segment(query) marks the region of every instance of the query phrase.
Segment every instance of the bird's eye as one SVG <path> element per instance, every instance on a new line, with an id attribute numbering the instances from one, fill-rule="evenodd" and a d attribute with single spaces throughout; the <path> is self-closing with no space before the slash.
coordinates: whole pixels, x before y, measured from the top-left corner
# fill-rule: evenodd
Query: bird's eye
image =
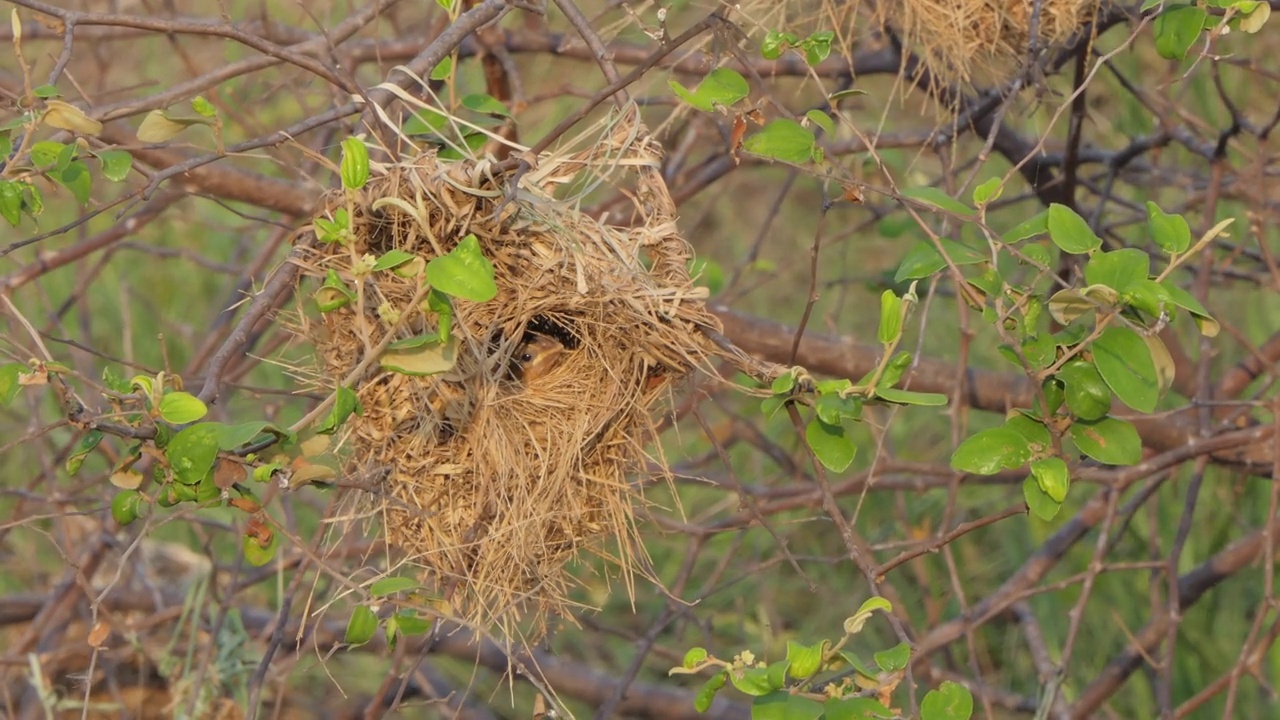
<path id="1" fill-rule="evenodd" d="M 521 355 L 520 361 L 524 363 L 529 362 L 533 360 L 533 354 L 529 352 L 526 352 Z"/>

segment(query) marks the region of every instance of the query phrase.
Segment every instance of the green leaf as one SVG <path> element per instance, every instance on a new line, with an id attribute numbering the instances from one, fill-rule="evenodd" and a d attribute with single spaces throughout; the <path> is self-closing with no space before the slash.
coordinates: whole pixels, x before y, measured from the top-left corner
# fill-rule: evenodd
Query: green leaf
<path id="1" fill-rule="evenodd" d="M 822 393 L 814 405 L 818 418 L 829 425 L 838 426 L 846 419 L 860 420 L 861 416 L 861 404 L 858 398 L 852 397 L 842 397 L 837 393 Z"/>
<path id="2" fill-rule="evenodd" d="M 690 261 L 690 277 L 707 288 L 711 295 L 716 295 L 722 290 L 725 284 L 724 272 L 719 263 L 703 258 L 698 258 Z"/>
<path id="3" fill-rule="evenodd" d="M 214 118 L 217 114 L 217 110 L 207 99 L 202 96 L 196 96 L 191 102 L 191 106 L 194 112 L 208 118 Z"/>
<path id="4" fill-rule="evenodd" d="M 1083 360 L 1076 359 L 1069 362 L 1060 369 L 1056 375 L 1065 385 L 1065 400 L 1068 408 L 1075 417 L 1087 421 L 1098 420 L 1110 412 L 1112 393 L 1093 364 Z"/>
<path id="5" fill-rule="evenodd" d="M 437 319 L 438 333 L 440 341 L 446 343 L 451 342 L 451 332 L 454 315 L 452 301 L 449 296 L 433 288 L 428 295 L 427 304 L 428 311 L 435 314 Z"/>
<path id="6" fill-rule="evenodd" d="M 188 427 L 175 434 L 166 447 L 166 454 L 176 481 L 185 485 L 195 485 L 209 475 L 214 465 L 219 449 L 218 438 L 222 427 L 222 423 L 200 423 Z"/>
<path id="7" fill-rule="evenodd" d="M 429 376 L 449 371 L 456 365 L 458 343 L 456 335 L 445 341 L 437 339 L 405 349 L 388 348 L 379 359 L 381 366 L 391 371 L 412 376 Z"/>
<path id="8" fill-rule="evenodd" d="M 396 249 L 392 249 L 377 259 L 372 269 L 374 271 L 379 271 L 391 269 L 399 266 L 416 258 L 417 256 L 404 250 Z"/>
<path id="9" fill-rule="evenodd" d="M 771 391 L 775 394 L 783 394 L 790 393 L 794 388 L 796 384 L 796 376 L 794 372 L 786 372 L 774 379 L 771 384 Z"/>
<path id="10" fill-rule="evenodd" d="M 92 183 L 92 179 L 86 164 L 80 160 L 76 160 L 60 171 L 50 171 L 48 175 L 68 189 L 81 205 L 87 205 L 89 201 Z"/>
<path id="11" fill-rule="evenodd" d="M 831 45 L 835 35 L 834 31 L 820 31 L 814 33 L 800 43 L 804 48 L 807 63 L 813 67 L 829 56 L 831 49 Z"/>
<path id="12" fill-rule="evenodd" d="M 1051 416 L 1059 410 L 1065 401 L 1064 385 L 1061 379 L 1057 376 L 1046 379 L 1042 385 L 1044 399 L 1043 404 L 1037 396 L 1035 403 L 1035 410 L 1042 418 Z"/>
<path id="13" fill-rule="evenodd" d="M 789 665 L 788 671 L 791 677 L 798 680 L 803 680 L 815 674 L 821 667 L 824 654 L 828 647 L 828 642 L 824 640 L 812 645 L 804 645 L 787 640 L 787 648 L 786 659 Z"/>
<path id="14" fill-rule="evenodd" d="M 370 607 L 360 605 L 354 608 L 345 633 L 344 642 L 350 645 L 357 646 L 368 642 L 373 636 L 377 628 L 378 620 L 376 615 Z"/>
<path id="15" fill-rule="evenodd" d="M 1169 278 L 1161 283 L 1167 292 L 1170 300 L 1174 304 L 1190 312 L 1200 331 L 1206 337 L 1216 337 L 1220 330 L 1220 324 L 1213 318 L 1196 298 L 1176 284 Z"/>
<path id="16" fill-rule="evenodd" d="M 1048 233 L 1048 211 L 1045 210 L 1020 223 L 1001 237 L 1002 242 L 1006 244 L 1013 244 L 1029 238 Z"/>
<path id="17" fill-rule="evenodd" d="M 55 85 L 46 84 L 37 87 L 32 90 L 32 93 L 37 97 L 44 99 L 57 97 L 59 93 Z"/>
<path id="18" fill-rule="evenodd" d="M 361 139 L 353 137 L 348 137 L 341 142 L 342 150 L 340 169 L 340 175 L 344 188 L 351 190 L 360 189 L 367 183 L 370 176 L 370 163 L 368 149 Z"/>
<path id="19" fill-rule="evenodd" d="M 742 149 L 753 154 L 793 164 L 803 164 L 814 158 L 817 149 L 815 135 L 810 131 L 791 119 L 781 118 L 770 122 L 760 131 L 745 139 Z"/>
<path id="20" fill-rule="evenodd" d="M 1130 407 L 1141 412 L 1150 413 L 1155 410 L 1160 396 L 1159 377 L 1148 346 L 1137 333 L 1127 327 L 1113 326 L 1103 331 L 1091 346 L 1094 362 L 1103 379 L 1119 399 Z"/>
<path id="21" fill-rule="evenodd" d="M 434 622 L 429 618 L 419 616 L 416 611 L 410 610 L 402 610 L 393 616 L 401 632 L 410 637 L 422 635 L 429 631 Z"/>
<path id="22" fill-rule="evenodd" d="M 1056 361 L 1056 344 L 1052 336 L 1045 334 L 1036 334 L 1024 341 L 1020 346 L 1022 354 L 1028 364 L 1032 369 L 1039 370 L 1049 367 Z M 1017 355 L 1007 345 L 1002 345 L 999 349 L 1014 365 L 1021 365 Z"/>
<path id="23" fill-rule="evenodd" d="M 1124 292 L 1122 300 L 1134 307 L 1156 317 L 1165 312 L 1171 312 L 1176 304 L 1165 286 L 1151 279 L 1144 279 L 1133 284 Z"/>
<path id="24" fill-rule="evenodd" d="M 414 112 L 405 122 L 402 128 L 403 133 L 411 136 L 436 134 L 449 127 L 450 121 L 448 115 L 429 109 L 421 109 Z"/>
<path id="25" fill-rule="evenodd" d="M 509 117 L 511 114 L 509 109 L 500 101 L 487 94 L 481 93 L 475 93 L 464 96 L 461 100 L 461 104 L 465 107 L 475 112 L 500 115 Z"/>
<path id="26" fill-rule="evenodd" d="M 762 57 L 769 60 L 774 60 L 781 56 L 788 48 L 795 45 L 798 41 L 798 37 L 791 33 L 769 30 L 762 42 L 761 49 Z"/>
<path id="27" fill-rule="evenodd" d="M 131 168 L 133 159 L 131 153 L 123 150 L 105 150 L 97 153 L 103 176 L 112 181 L 117 182 L 124 180 L 127 176 Z"/>
<path id="28" fill-rule="evenodd" d="M 946 267 L 945 261 L 932 241 L 920 241 L 910 249 L 900 264 L 894 278 L 896 284 L 907 280 L 925 278 Z M 990 260 L 990 256 L 960 243 L 944 238 L 938 238 L 937 243 L 956 266 L 972 265 Z"/>
<path id="29" fill-rule="evenodd" d="M 941 189 L 931 186 L 912 187 L 901 191 L 901 196 L 941 210 L 950 213 L 963 216 L 970 216 L 974 215 L 974 210 L 963 203 L 949 196 Z"/>
<path id="30" fill-rule="evenodd" d="M 382 597 L 394 594 L 398 592 L 419 588 L 421 585 L 418 581 L 407 577 L 394 576 L 380 579 L 370 585 L 369 592 L 372 597 Z"/>
<path id="31" fill-rule="evenodd" d="M 1021 437 L 1029 453 L 1033 456 L 1050 451 L 1052 447 L 1052 439 L 1050 433 L 1043 423 L 1019 413 L 1012 416 L 1007 419 L 1003 428 L 1016 434 Z"/>
<path id="32" fill-rule="evenodd" d="M 678 97 L 697 109 L 706 112 L 712 112 L 719 106 L 729 107 L 746 97 L 750 91 L 749 85 L 742 75 L 728 67 L 720 67 L 711 71 L 693 92 L 689 90 L 673 79 L 669 81 L 669 85 Z"/>
<path id="33" fill-rule="evenodd" d="M 0 215 L 15 228 L 21 223 L 21 213 L 23 205 L 23 191 L 22 184 L 0 178 Z M 7 157 L 9 153 L 4 153 L 1 157 Z"/>
<path id="34" fill-rule="evenodd" d="M 849 698 L 830 698 L 824 704 L 824 720 L 890 720 L 899 716 L 877 701 L 871 698 L 853 697 Z"/>
<path id="35" fill-rule="evenodd" d="M 98 445 L 104 436 L 100 430 L 90 430 L 83 435 L 76 444 L 65 462 L 65 468 L 70 475 L 75 475 L 81 467 L 85 459 Z"/>
<path id="36" fill-rule="evenodd" d="M 1061 249 L 1072 254 L 1086 254 L 1101 247 L 1101 241 L 1081 216 L 1069 207 L 1053 202 L 1047 210 L 1047 226 L 1052 241 Z"/>
<path id="37" fill-rule="evenodd" d="M 692 647 L 686 653 L 681 664 L 684 669 L 692 669 L 705 662 L 709 655 L 705 648 L 699 647 Z"/>
<path id="38" fill-rule="evenodd" d="M 1037 517 L 1046 521 L 1052 520 L 1060 511 L 1062 504 L 1054 500 L 1041 488 L 1037 480 L 1029 475 L 1023 482 L 1024 499 L 1032 513 Z"/>
<path id="39" fill-rule="evenodd" d="M 888 650 L 881 651 L 874 653 L 873 657 L 878 667 L 887 672 L 894 672 L 905 669 L 910 660 L 910 647 L 908 643 L 903 642 Z"/>
<path id="40" fill-rule="evenodd" d="M 864 615 L 869 615 L 877 610 L 887 613 L 892 611 L 892 606 L 891 602 L 884 598 L 879 596 L 874 596 L 864 601 L 859 607 L 855 614 L 859 616 Z"/>
<path id="41" fill-rule="evenodd" d="M 886 345 L 896 342 L 901 337 L 903 317 L 902 309 L 903 301 L 891 289 L 887 289 L 882 294 L 880 306 L 880 316 L 878 332 L 878 341 Z"/>
<path id="42" fill-rule="evenodd" d="M 38 169 L 47 169 L 56 165 L 64 149 L 69 146 L 55 141 L 40 141 L 32 144 L 29 153 L 32 164 Z"/>
<path id="43" fill-rule="evenodd" d="M 27 371 L 27 366 L 16 363 L 0 365 L 0 407 L 7 407 L 16 397 L 22 386 L 19 381 L 20 376 Z"/>
<path id="44" fill-rule="evenodd" d="M 834 123 L 830 116 L 818 109 L 811 109 L 806 114 L 807 118 L 816 125 L 824 130 L 828 135 L 834 135 L 835 131 Z"/>
<path id="45" fill-rule="evenodd" d="M 1043 244 L 1030 244 L 1021 249 L 1022 256 L 1026 260 L 1020 259 L 1020 262 L 1024 262 L 1028 264 L 1033 264 L 1041 268 L 1046 269 L 1050 267 L 1051 258 L 1049 250 Z"/>
<path id="46" fill-rule="evenodd" d="M 111 514 L 114 521 L 121 526 L 127 526 L 139 518 L 145 511 L 146 507 L 144 499 L 137 490 L 121 490 L 113 497 L 110 508 Z"/>
<path id="47" fill-rule="evenodd" d="M 331 434 L 341 427 L 352 414 L 363 415 L 363 409 L 355 392 L 346 386 L 339 386 L 335 392 L 335 400 L 326 418 L 316 429 L 316 434 Z"/>
<path id="48" fill-rule="evenodd" d="M 435 289 L 457 298 L 477 302 L 486 302 L 496 297 L 498 291 L 495 280 L 493 264 L 482 254 L 478 240 L 474 234 L 468 234 L 455 248 L 446 255 L 434 258 L 427 264 L 426 277 Z"/>
<path id="49" fill-rule="evenodd" d="M 777 689 L 770 680 L 770 668 L 749 668 L 730 671 L 730 680 L 737 689 L 745 694 L 758 697 L 765 695 Z"/>
<path id="50" fill-rule="evenodd" d="M 242 549 L 246 562 L 256 567 L 263 567 L 275 558 L 279 545 L 279 533 L 270 532 L 270 539 L 266 545 L 261 544 L 258 538 L 246 533 L 242 538 Z"/>
<path id="51" fill-rule="evenodd" d="M 1142 442 L 1132 423 L 1112 417 L 1108 417 L 1094 422 L 1076 422 L 1070 428 L 1069 433 L 1077 448 L 1086 455 L 1100 462 L 1112 465 L 1134 465 L 1141 461 L 1142 453 Z"/>
<path id="52" fill-rule="evenodd" d="M 938 688 L 927 693 L 921 703 L 921 720 L 969 720 L 973 712 L 973 700 L 971 694 L 963 685 L 949 681 L 944 681 Z"/>
<path id="53" fill-rule="evenodd" d="M 1191 243 L 1191 234 L 1189 226 L 1185 218 L 1180 215 L 1166 213 L 1157 206 L 1155 202 L 1148 201 L 1146 205 L 1148 212 L 1148 226 L 1154 240 L 1159 247 L 1169 254 L 1186 252 Z"/>
<path id="54" fill-rule="evenodd" d="M 219 429 L 218 438 L 219 448 L 224 451 L 232 451 L 248 443 L 262 435 L 265 431 L 280 438 L 289 439 L 294 434 L 267 421 L 251 421 L 240 424 L 225 426 Z"/>
<path id="55" fill-rule="evenodd" d="M 162 143 L 172 138 L 184 130 L 194 125 L 211 125 L 214 121 L 203 116 L 183 117 L 171 114 L 163 110 L 152 110 L 144 119 L 137 132 L 138 139 L 145 143 Z"/>
<path id="56" fill-rule="evenodd" d="M 1156 18 L 1153 27 L 1157 52 L 1164 58 L 1179 60 L 1184 59 L 1187 53 L 1200 35 L 1204 27 L 1207 14 L 1205 10 L 1192 4 L 1174 7 L 1169 7 Z"/>
<path id="57" fill-rule="evenodd" d="M 207 414 L 207 406 L 198 398 L 186 392 L 171 392 L 164 395 L 159 406 L 159 413 L 164 420 L 174 425 L 184 425 L 198 420 Z"/>
<path id="58" fill-rule="evenodd" d="M 330 269 L 327 273 L 325 283 L 314 292 L 313 296 L 317 309 L 322 313 L 332 312 L 346 306 L 355 298 L 354 293 L 349 290 L 334 270 Z"/>
<path id="59" fill-rule="evenodd" d="M 932 407 L 939 407 L 946 406 L 949 401 L 948 396 L 941 394 L 901 390 L 889 387 L 877 387 L 875 393 L 876 397 L 888 402 L 903 405 L 910 405 Z"/>
<path id="60" fill-rule="evenodd" d="M 697 712 L 703 713 L 710 709 L 715 697 L 716 693 L 726 685 L 728 677 L 728 671 L 723 671 L 710 678 L 699 690 L 695 698 L 695 708 Z"/>
<path id="61" fill-rule="evenodd" d="M 999 198 L 1002 192 L 1002 179 L 997 176 L 990 178 L 979 185 L 975 188 L 972 195 L 972 199 L 975 206 L 982 206 L 994 201 Z"/>
<path id="62" fill-rule="evenodd" d="M 1013 430 L 1001 427 L 981 431 L 962 442 L 953 453 L 950 464 L 953 469 L 978 475 L 994 475 L 1002 470 L 1019 468 L 1027 462 L 1030 456 L 1026 440 L 1023 436 Z"/>
<path id="63" fill-rule="evenodd" d="M 440 81 L 448 78 L 452 72 L 453 68 L 453 57 L 446 57 L 433 68 L 429 77 L 432 80 Z"/>
<path id="64" fill-rule="evenodd" d="M 1111 288 L 1119 293 L 1123 293 L 1136 283 L 1149 279 L 1149 258 L 1146 253 L 1135 248 L 1124 248 L 1115 251 L 1094 253 L 1086 264 L 1084 272 L 1086 281 L 1089 285 L 1103 285 Z"/>
<path id="65" fill-rule="evenodd" d="M 817 720 L 823 717 L 824 706 L 817 701 L 783 691 L 776 691 L 757 698 L 752 704 L 751 713 L 751 720 Z"/>
<path id="66" fill-rule="evenodd" d="M 1069 472 L 1066 463 L 1058 457 L 1049 457 L 1030 462 L 1030 470 L 1040 489 L 1054 501 L 1061 504 L 1065 500 L 1069 487 Z"/>
<path id="67" fill-rule="evenodd" d="M 828 424 L 816 418 L 806 426 L 806 439 L 811 449 L 822 464 L 833 472 L 842 472 L 849 467 L 855 457 L 857 448 L 847 435 L 843 426 Z"/>

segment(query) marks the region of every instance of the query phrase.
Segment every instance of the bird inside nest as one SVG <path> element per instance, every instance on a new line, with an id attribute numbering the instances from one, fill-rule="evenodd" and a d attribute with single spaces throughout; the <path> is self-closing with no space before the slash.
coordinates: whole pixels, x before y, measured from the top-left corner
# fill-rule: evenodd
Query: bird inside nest
<path id="1" fill-rule="evenodd" d="M 513 377 L 526 386 L 545 376 L 558 366 L 565 356 L 566 348 L 561 341 L 551 336 L 538 333 L 528 333 L 514 354 L 512 372 Z"/>

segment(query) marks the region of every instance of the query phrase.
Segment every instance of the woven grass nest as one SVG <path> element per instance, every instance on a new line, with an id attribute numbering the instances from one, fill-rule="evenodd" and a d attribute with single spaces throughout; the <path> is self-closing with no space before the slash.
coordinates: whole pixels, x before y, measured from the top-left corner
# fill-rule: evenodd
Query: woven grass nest
<path id="1" fill-rule="evenodd" d="M 938 83 L 973 85 L 986 83 L 1003 84 L 1016 76 L 1027 60 L 1031 36 L 1033 0 L 890 0 L 874 2 L 871 15 L 878 23 L 895 31 L 905 48 L 920 57 Z M 1041 50 L 1063 45 L 1096 16 L 1103 0 L 1042 0 L 1038 22 L 1038 46 Z"/>
<path id="2" fill-rule="evenodd" d="M 301 331 L 315 346 L 322 376 L 331 387 L 351 377 L 364 414 L 351 417 L 347 439 L 352 472 L 379 489 L 371 496 L 388 542 L 420 569 L 457 618 L 494 627 L 564 611 L 573 582 L 565 565 L 584 548 L 606 558 L 627 575 L 644 566 L 633 511 L 642 500 L 634 480 L 666 466 L 645 451 L 654 434 L 654 403 L 707 358 L 710 346 L 699 337 L 698 326 L 718 328 L 688 272 L 691 250 L 677 232 L 673 205 L 658 172 L 658 147 L 619 121 L 593 148 L 568 157 L 545 157 L 519 181 L 520 191 L 506 202 L 509 177 L 494 177 L 484 160 L 440 161 L 434 151 L 386 167 L 367 187 L 352 216 L 353 242 L 316 245 L 303 265 L 303 282 L 312 286 L 332 270 L 360 295 L 353 303 L 303 323 Z M 386 369 L 374 355 L 388 343 L 439 330 L 438 319 L 424 301 L 424 278 L 387 271 L 357 273 L 357 264 L 399 249 L 428 261 L 452 250 L 471 235 L 493 267 L 498 293 L 490 302 L 453 301 L 454 366 L 446 372 L 422 377 Z M 632 207 L 602 222 L 580 212 L 574 199 L 600 186 L 624 188 Z M 559 353 L 552 369 L 533 375 L 522 372 L 530 347 L 549 342 Z M 346 206 L 346 198 L 334 196 L 330 210 Z"/>

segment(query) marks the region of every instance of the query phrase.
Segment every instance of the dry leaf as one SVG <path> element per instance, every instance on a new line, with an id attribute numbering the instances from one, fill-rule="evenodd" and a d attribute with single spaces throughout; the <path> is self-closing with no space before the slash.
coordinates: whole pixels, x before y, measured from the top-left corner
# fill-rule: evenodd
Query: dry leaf
<path id="1" fill-rule="evenodd" d="M 109 482 L 114 486 L 121 489 L 132 490 L 139 488 L 143 480 L 143 475 L 139 472 L 132 470 L 123 470 L 112 473 L 109 478 Z"/>
<path id="2" fill-rule="evenodd" d="M 87 642 L 90 647 L 97 649 L 103 648 L 107 639 L 111 632 L 111 628 L 110 624 L 104 621 L 97 621 L 87 636 Z"/>
<path id="3" fill-rule="evenodd" d="M 42 118 L 43 123 L 54 128 L 72 131 L 80 134 L 97 136 L 102 131 L 103 127 L 102 123 L 89 117 L 77 107 L 62 101 L 50 99 L 46 101 L 47 110 Z"/>

